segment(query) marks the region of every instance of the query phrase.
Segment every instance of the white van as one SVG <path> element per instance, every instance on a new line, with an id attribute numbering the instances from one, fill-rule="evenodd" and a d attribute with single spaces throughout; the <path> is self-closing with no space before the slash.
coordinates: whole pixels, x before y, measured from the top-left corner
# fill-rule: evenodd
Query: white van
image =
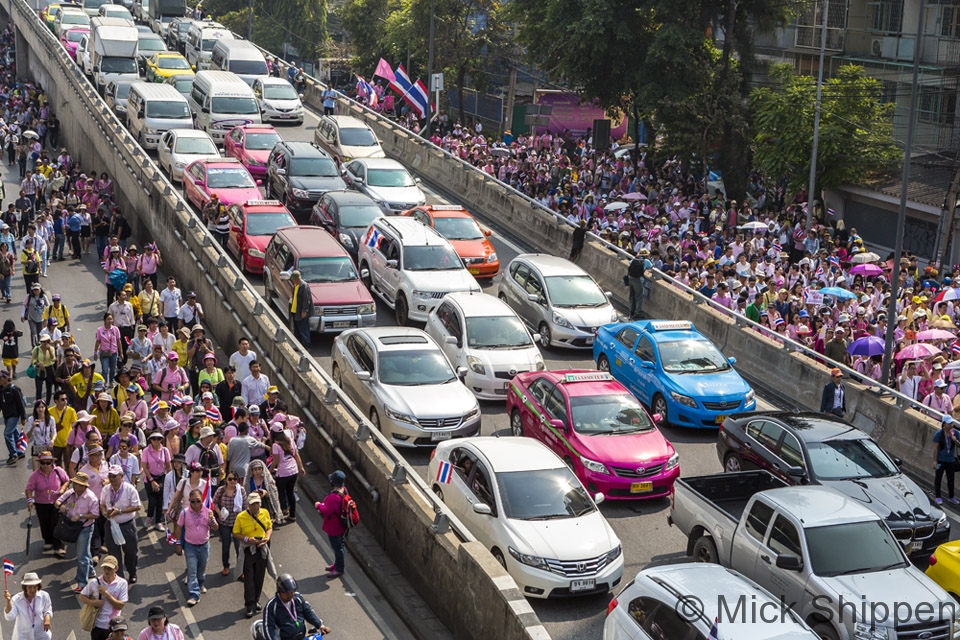
<path id="1" fill-rule="evenodd" d="M 171 85 L 141 82 L 131 83 L 127 99 L 127 128 L 144 149 L 156 149 L 162 135 L 167 131 L 173 129 L 193 129 L 193 123 L 188 100 Z"/>
<path id="2" fill-rule="evenodd" d="M 209 69 L 212 52 L 217 42 L 221 40 L 231 40 L 235 38 L 232 32 L 220 23 L 205 21 L 192 23 L 187 35 L 184 55 L 192 67 L 197 71 Z"/>
<path id="3" fill-rule="evenodd" d="M 269 77 L 269 71 L 264 57 L 258 48 L 251 41 L 235 39 L 231 40 L 221 39 L 215 45 L 211 55 L 210 68 L 231 72 L 237 75 L 249 85 L 252 86 L 255 79 Z"/>
<path id="4" fill-rule="evenodd" d="M 199 71 L 195 77 L 189 98 L 189 104 L 194 118 L 195 128 L 207 131 L 217 144 L 222 144 L 226 134 L 236 126 L 261 123 L 261 115 L 253 93 L 250 87 L 234 73 L 217 70 Z"/>

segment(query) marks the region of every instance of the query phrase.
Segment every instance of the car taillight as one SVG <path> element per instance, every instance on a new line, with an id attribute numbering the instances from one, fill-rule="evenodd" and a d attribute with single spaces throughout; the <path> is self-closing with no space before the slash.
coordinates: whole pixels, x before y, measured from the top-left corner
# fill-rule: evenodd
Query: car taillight
<path id="1" fill-rule="evenodd" d="M 929 559 L 929 566 L 933 566 L 937 563 L 937 559 L 935 554 L 931 554 L 930 558 Z"/>
<path id="2" fill-rule="evenodd" d="M 432 461 L 435 455 L 436 451 L 436 449 L 433 449 L 430 451 L 429 460 Z"/>
<path id="3" fill-rule="evenodd" d="M 607 616 L 618 606 L 618 602 L 616 598 L 613 598 L 608 605 L 606 613 Z"/>

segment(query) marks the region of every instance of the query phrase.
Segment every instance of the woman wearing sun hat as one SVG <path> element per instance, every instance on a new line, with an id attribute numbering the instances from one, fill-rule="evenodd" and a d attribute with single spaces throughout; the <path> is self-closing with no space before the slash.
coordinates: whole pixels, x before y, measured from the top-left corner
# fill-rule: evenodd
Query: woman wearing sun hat
<path id="1" fill-rule="evenodd" d="M 21 592 L 11 596 L 10 592 L 5 590 L 3 595 L 6 601 L 4 616 L 7 621 L 14 621 L 13 640 L 51 640 L 52 603 L 49 594 L 42 589 L 42 582 L 36 572 L 26 572 L 21 581 Z"/>
<path id="2" fill-rule="evenodd" d="M 94 419 L 93 424 L 100 432 L 104 438 L 108 438 L 118 431 L 120 426 L 120 417 L 118 412 L 112 405 L 112 399 L 108 393 L 99 393 L 96 398 L 96 403 L 91 412 Z"/>

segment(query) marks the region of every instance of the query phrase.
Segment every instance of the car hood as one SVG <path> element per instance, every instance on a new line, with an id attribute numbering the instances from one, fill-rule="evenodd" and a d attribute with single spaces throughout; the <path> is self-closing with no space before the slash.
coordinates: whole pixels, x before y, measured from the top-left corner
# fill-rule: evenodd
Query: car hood
<path id="1" fill-rule="evenodd" d="M 513 534 L 516 545 L 524 547 L 516 550 L 535 556 L 560 560 L 586 560 L 608 552 L 619 544 L 619 540 L 598 510 L 578 518 L 569 518 L 539 521 L 533 521 L 510 519 L 506 521 Z"/>
<path id="2" fill-rule="evenodd" d="M 310 288 L 315 306 L 328 306 L 373 304 L 372 296 L 359 279 L 354 281 L 331 283 L 310 283 Z M 264 247 L 270 238 L 265 236 Z"/>
<path id="3" fill-rule="evenodd" d="M 895 598 L 899 602 L 911 605 L 909 611 L 916 611 L 918 605 L 925 602 L 933 605 L 934 617 L 938 609 L 936 602 L 953 602 L 946 592 L 932 581 L 928 579 L 916 568 L 910 567 L 886 571 L 822 578 L 824 584 L 835 591 L 838 597 L 833 599 L 833 603 L 839 602 L 839 597 L 843 597 L 844 601 L 856 603 L 858 613 L 863 602 L 866 606 L 868 616 L 872 603 L 889 603 Z"/>
<path id="4" fill-rule="evenodd" d="M 458 415 L 462 416 L 478 407 L 478 402 L 472 393 L 457 379 L 446 384 L 405 386 L 382 385 L 385 395 L 384 402 L 393 409 L 404 413 L 408 413 L 420 419 L 449 417 Z"/>
<path id="5" fill-rule="evenodd" d="M 405 276 L 415 290 L 440 292 L 471 291 L 479 292 L 481 290 L 475 278 L 464 268 L 453 270 L 425 271 L 406 271 Z"/>
<path id="6" fill-rule="evenodd" d="M 476 357 L 487 367 L 497 370 L 535 371 L 537 362 L 540 357 L 540 353 L 536 346 L 531 343 L 528 347 L 509 349 L 481 349 L 468 347 L 465 351 L 465 355 Z"/>
<path id="7" fill-rule="evenodd" d="M 935 511 L 926 495 L 914 481 L 902 475 L 897 476 L 877 478 L 865 478 L 857 480 L 821 481 L 823 485 L 832 488 L 861 503 L 889 522 L 903 521 L 911 524 L 917 521 L 934 524 L 941 515 Z"/>
<path id="8" fill-rule="evenodd" d="M 741 397 L 747 394 L 751 388 L 732 367 L 728 371 L 713 373 L 688 373 L 684 374 L 668 373 L 667 376 L 676 387 L 684 393 L 696 397 L 705 397 L 709 398 L 716 397 Z"/>
<path id="9" fill-rule="evenodd" d="M 75 54 L 79 43 L 68 41 L 61 41 L 68 52 Z"/>
<path id="10" fill-rule="evenodd" d="M 456 252 L 461 258 L 472 258 L 481 257 L 485 258 L 489 255 L 494 252 L 490 244 L 484 239 L 476 240 L 452 240 L 450 241 Z"/>
<path id="11" fill-rule="evenodd" d="M 587 457 L 605 464 L 633 468 L 642 466 L 647 467 L 664 463 L 674 454 L 674 449 L 658 429 L 640 433 L 612 435 L 577 435 L 578 449 Z"/>
<path id="12" fill-rule="evenodd" d="M 261 150 L 239 149 L 240 160 L 251 159 L 261 163 L 265 166 L 269 158 L 270 150 Z"/>
<path id="13" fill-rule="evenodd" d="M 563 316 L 573 325 L 579 327 L 599 327 L 605 324 L 617 321 L 617 316 L 615 311 L 611 305 L 608 304 L 604 306 L 595 308 L 555 308 L 555 311 Z"/>
<path id="14" fill-rule="evenodd" d="M 256 186 L 251 188 L 227 188 L 217 189 L 213 191 L 218 194 L 221 203 L 228 205 L 232 204 L 243 203 L 249 200 L 257 200 L 262 199 L 262 195 L 260 191 Z"/>
<path id="15" fill-rule="evenodd" d="M 385 158 L 386 155 L 382 148 L 378 145 L 372 146 L 345 146 L 341 147 L 343 153 L 345 157 L 354 158 Z"/>
<path id="16" fill-rule="evenodd" d="M 377 187 L 369 185 L 365 185 L 368 193 L 372 198 L 388 203 L 417 204 L 424 202 L 425 198 L 420 188 L 415 186 L 409 187 Z"/>
<path id="17" fill-rule="evenodd" d="M 195 154 L 173 153 L 172 158 L 174 162 L 180 162 L 184 163 L 184 166 L 188 165 L 196 160 L 210 158 L 220 158 L 219 154 Z M 125 107 L 125 100 L 124 105 Z"/>
<path id="18" fill-rule="evenodd" d="M 263 99 L 262 101 L 265 106 L 272 109 L 279 109 L 290 110 L 302 108 L 302 102 L 298 99 Z"/>
<path id="19" fill-rule="evenodd" d="M 345 183 L 341 177 L 337 176 L 330 177 L 308 176 L 289 176 L 289 184 L 291 188 L 296 188 L 306 190 L 320 190 L 324 191 L 341 190 L 346 187 Z"/>

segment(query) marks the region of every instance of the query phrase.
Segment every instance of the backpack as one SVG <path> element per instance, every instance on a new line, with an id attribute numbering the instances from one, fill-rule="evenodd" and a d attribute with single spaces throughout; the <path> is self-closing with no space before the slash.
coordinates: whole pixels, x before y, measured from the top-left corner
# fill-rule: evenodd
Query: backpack
<path id="1" fill-rule="evenodd" d="M 5 276 L 11 275 L 12 271 L 12 266 L 9 260 L 0 258 L 0 275 Z"/>
<path id="2" fill-rule="evenodd" d="M 216 455 L 212 449 L 205 449 L 201 446 L 201 452 L 198 461 L 208 474 L 212 474 L 215 472 L 218 477 L 219 475 L 219 463 Z M 200 446 L 200 445 L 196 443 L 191 446 Z"/>
<path id="3" fill-rule="evenodd" d="M 359 524 L 360 520 L 360 516 L 355 502 L 346 491 L 342 496 L 340 519 L 341 524 L 345 529 L 349 530 Z"/>
<path id="4" fill-rule="evenodd" d="M 35 250 L 28 255 L 28 259 L 25 263 L 25 267 L 24 271 L 28 274 L 36 274 L 39 270 L 39 265 L 37 259 L 37 255 Z"/>

